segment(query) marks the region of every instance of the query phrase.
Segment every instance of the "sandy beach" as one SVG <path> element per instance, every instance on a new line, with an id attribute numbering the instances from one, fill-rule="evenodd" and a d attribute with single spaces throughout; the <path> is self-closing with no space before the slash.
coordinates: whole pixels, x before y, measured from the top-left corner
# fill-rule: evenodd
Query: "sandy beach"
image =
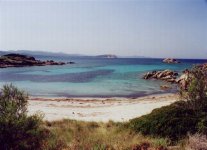
<path id="1" fill-rule="evenodd" d="M 37 112 L 42 112 L 44 115 L 44 120 L 52 121 L 56 120 L 67 119 L 72 119 L 88 121 L 99 121 L 106 122 L 110 120 L 117 121 L 127 121 L 133 118 L 138 117 L 150 113 L 153 109 L 168 105 L 178 100 L 178 95 L 174 94 L 161 94 L 157 95 L 153 95 L 141 97 L 135 99 L 125 98 L 48 98 L 30 97 L 29 100 L 29 107 L 28 105 L 29 114 L 33 114 Z"/>

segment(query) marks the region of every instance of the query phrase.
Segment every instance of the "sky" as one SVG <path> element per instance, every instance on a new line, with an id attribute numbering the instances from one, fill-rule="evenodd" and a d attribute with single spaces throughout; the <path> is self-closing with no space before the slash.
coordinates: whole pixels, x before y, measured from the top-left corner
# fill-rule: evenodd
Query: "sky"
<path id="1" fill-rule="evenodd" d="M 0 0 L 0 50 L 37 50 L 55 52 L 63 52 L 71 54 L 84 54 L 88 55 L 109 54 L 114 54 L 122 56 L 135 56 L 158 57 L 193 58 L 202 58 L 207 59 L 207 0 L 41 0 Z"/>

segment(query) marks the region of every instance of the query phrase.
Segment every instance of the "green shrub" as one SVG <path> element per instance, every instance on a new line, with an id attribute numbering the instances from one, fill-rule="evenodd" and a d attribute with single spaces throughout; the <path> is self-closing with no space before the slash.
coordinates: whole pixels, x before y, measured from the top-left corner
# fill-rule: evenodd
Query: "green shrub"
<path id="1" fill-rule="evenodd" d="M 190 109 L 184 107 L 185 103 L 186 102 L 177 102 L 168 106 L 165 106 L 161 108 L 153 110 L 150 114 L 137 118 L 131 120 L 130 123 L 131 128 L 137 132 L 141 132 L 142 134 L 149 135 L 154 135 L 160 137 L 171 138 L 169 139 L 175 140 L 179 139 L 187 135 L 188 132 L 192 132 L 193 134 L 196 130 L 196 126 L 198 121 L 198 119 L 195 113 Z"/>
<path id="2" fill-rule="evenodd" d="M 185 90 L 181 89 L 180 92 L 180 93 L 184 93 L 183 97 L 187 100 L 188 104 L 188 107 L 190 107 L 194 109 L 196 111 L 203 111 L 207 112 L 206 108 L 207 109 L 207 74 L 207 70 L 205 69 L 200 68 L 199 66 L 194 66 L 190 72 L 190 76 L 187 81 L 188 85 L 187 89 Z"/>
<path id="3" fill-rule="evenodd" d="M 26 149 L 40 149 L 41 146 L 44 142 L 49 133 L 48 131 L 41 126 L 42 124 L 42 119 L 40 115 L 37 115 L 27 116 L 27 108 L 28 96 L 24 92 L 19 90 L 15 87 L 12 85 L 5 85 L 1 91 L 0 98 L 0 149 L 19 149 L 23 150 Z"/>

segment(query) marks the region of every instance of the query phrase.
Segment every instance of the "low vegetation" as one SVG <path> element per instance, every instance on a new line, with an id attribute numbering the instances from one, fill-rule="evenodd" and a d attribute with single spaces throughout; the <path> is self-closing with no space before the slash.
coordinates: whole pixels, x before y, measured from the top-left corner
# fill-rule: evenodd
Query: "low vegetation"
<path id="1" fill-rule="evenodd" d="M 146 137 L 131 130 L 121 123 L 117 123 L 110 121 L 107 123 L 86 122 L 73 120 L 61 120 L 63 121 L 45 122 L 46 126 L 51 132 L 54 135 L 48 140 L 51 149 L 57 149 L 61 147 L 66 149 L 79 150 L 83 149 L 90 150 L 90 149 L 95 150 L 99 150 L 112 149 L 110 150 L 128 149 L 130 150 L 134 148 L 142 147 L 147 146 L 153 148 L 166 148 L 168 144 L 168 140 L 161 138 L 154 138 Z M 58 142 L 58 147 L 57 145 Z"/>
<path id="2" fill-rule="evenodd" d="M 133 119 L 130 121 L 130 125 L 133 131 L 140 132 L 145 135 L 151 135 L 159 137 L 169 138 L 172 140 L 177 140 L 185 137 L 189 131 L 191 134 L 196 133 L 199 120 L 197 114 L 190 109 L 189 108 L 185 108 L 186 102 L 176 102 L 174 104 L 157 109 L 153 110 L 150 114 L 142 116 L 143 117 Z"/>

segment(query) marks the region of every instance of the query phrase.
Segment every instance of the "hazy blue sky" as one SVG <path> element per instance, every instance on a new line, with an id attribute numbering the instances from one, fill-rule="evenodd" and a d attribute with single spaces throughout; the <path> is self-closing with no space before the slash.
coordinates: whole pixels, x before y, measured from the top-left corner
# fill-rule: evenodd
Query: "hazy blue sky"
<path id="1" fill-rule="evenodd" d="M 157 57 L 163 57 L 202 58 L 207 58 L 207 0 L 116 0 L 92 0 L 84 1 L 76 0 L 72 1 L 66 0 L 47 0 L 42 1 L 38 0 L 17 1 L 5 0 L 0 0 L 0 50 L 40 50 L 56 52 L 62 52 L 82 54 L 93 54 L 91 55 L 111 53 L 119 55 L 131 55 Z"/>

